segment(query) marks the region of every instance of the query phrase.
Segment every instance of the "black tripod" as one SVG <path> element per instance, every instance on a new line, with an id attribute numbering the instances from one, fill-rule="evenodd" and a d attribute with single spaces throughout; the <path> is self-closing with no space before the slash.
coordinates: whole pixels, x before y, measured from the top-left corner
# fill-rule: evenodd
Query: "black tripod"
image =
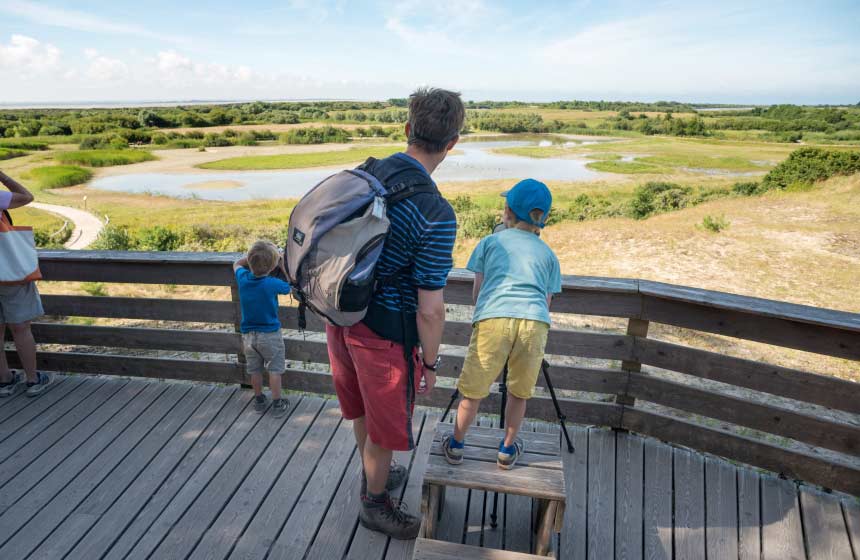
<path id="1" fill-rule="evenodd" d="M 567 445 L 568 452 L 572 454 L 575 450 L 569 435 L 566 424 L 566 417 L 562 412 L 549 373 L 549 365 L 547 361 L 543 360 L 541 366 L 541 370 L 543 374 L 546 386 L 551 396 L 559 423 Z M 507 383 L 508 367 L 506 362 L 502 374 L 502 379 L 499 385 L 499 392 L 501 396 L 500 411 L 500 428 L 505 429 L 505 412 L 507 401 Z M 497 528 L 498 493 L 494 493 L 493 510 L 491 514 L 491 526 L 493 529 Z M 441 421 L 445 421 L 454 403 L 460 395 L 458 389 L 455 389 L 452 395 L 448 405 L 443 414 Z"/>

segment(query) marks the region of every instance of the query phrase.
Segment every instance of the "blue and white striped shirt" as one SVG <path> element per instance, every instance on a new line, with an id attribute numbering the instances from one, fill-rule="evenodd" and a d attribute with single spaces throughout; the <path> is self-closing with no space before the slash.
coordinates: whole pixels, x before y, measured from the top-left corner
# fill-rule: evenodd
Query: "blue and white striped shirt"
<path id="1" fill-rule="evenodd" d="M 456 237 L 457 224 L 453 207 L 437 192 L 416 194 L 389 208 L 387 215 L 391 223 L 388 235 L 377 265 L 377 277 L 385 278 L 400 272 L 400 281 L 394 284 L 383 286 L 375 295 L 370 304 L 365 322 L 371 329 L 387 339 L 402 342 L 402 307 L 410 317 L 410 330 L 414 325 L 414 315 L 417 309 L 417 289 L 436 290 L 444 288 L 453 265 L 452 255 Z M 390 156 L 409 163 L 426 173 L 425 169 L 418 161 L 403 153 Z M 399 332 L 397 337 L 392 331 L 392 327 Z"/>

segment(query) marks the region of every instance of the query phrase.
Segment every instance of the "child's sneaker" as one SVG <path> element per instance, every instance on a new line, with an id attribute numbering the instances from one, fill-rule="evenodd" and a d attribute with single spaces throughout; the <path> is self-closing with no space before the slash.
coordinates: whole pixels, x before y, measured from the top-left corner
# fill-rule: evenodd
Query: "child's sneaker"
<path id="1" fill-rule="evenodd" d="M 37 372 L 37 382 L 26 382 L 27 389 L 25 394 L 29 397 L 34 397 L 39 395 L 46 390 L 48 386 L 52 384 L 54 380 L 54 373 L 49 373 Z"/>
<path id="2" fill-rule="evenodd" d="M 417 538 L 421 523 L 421 519 L 408 513 L 405 504 L 386 495 L 383 500 L 377 501 L 367 497 L 363 499 L 362 505 L 359 515 L 359 521 L 367 529 L 380 532 L 392 538 L 400 540 L 411 540 Z"/>
<path id="3" fill-rule="evenodd" d="M 268 406 L 269 402 L 267 396 L 264 394 L 254 396 L 254 410 L 259 413 L 264 413 Z"/>
<path id="4" fill-rule="evenodd" d="M 442 449 L 448 463 L 454 465 L 458 465 L 463 462 L 464 448 L 464 443 L 457 442 L 452 434 L 448 434 L 442 438 Z"/>
<path id="5" fill-rule="evenodd" d="M 10 397 L 16 394 L 21 384 L 24 380 L 22 373 L 16 371 L 11 374 L 12 376 L 11 381 L 4 383 L 0 383 L 0 398 Z"/>
<path id="6" fill-rule="evenodd" d="M 520 438 L 516 438 L 513 445 L 506 447 L 503 439 L 500 443 L 497 458 L 497 465 L 501 468 L 507 470 L 511 470 L 523 452 L 524 444 Z"/>
<path id="7" fill-rule="evenodd" d="M 272 401 L 272 416 L 275 418 L 280 418 L 284 416 L 287 412 L 289 408 L 289 403 L 288 399 L 284 398 L 280 398 Z"/>

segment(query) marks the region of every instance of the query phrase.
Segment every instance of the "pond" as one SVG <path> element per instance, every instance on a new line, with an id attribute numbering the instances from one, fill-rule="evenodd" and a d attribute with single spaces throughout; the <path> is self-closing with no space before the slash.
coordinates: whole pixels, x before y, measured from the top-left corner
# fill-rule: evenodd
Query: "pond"
<path id="1" fill-rule="evenodd" d="M 98 178 L 89 185 L 93 188 L 122 192 L 155 194 L 181 198 L 197 198 L 209 200 L 230 201 L 300 197 L 320 181 L 335 172 L 337 168 L 328 167 L 296 170 L 268 171 L 200 171 L 185 173 L 136 173 Z M 533 158 L 493 153 L 496 148 L 546 145 L 550 140 L 522 140 L 471 141 L 458 144 L 456 154 L 447 157 L 432 176 L 439 183 L 501 179 L 515 180 L 531 177 L 541 180 L 580 181 L 599 178 L 601 174 L 586 168 L 587 159 Z"/>

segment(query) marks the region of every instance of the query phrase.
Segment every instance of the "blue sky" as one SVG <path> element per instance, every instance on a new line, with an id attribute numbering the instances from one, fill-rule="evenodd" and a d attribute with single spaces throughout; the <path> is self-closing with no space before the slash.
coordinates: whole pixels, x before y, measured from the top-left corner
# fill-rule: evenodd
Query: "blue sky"
<path id="1" fill-rule="evenodd" d="M 429 84 L 458 89 L 469 99 L 517 99 L 530 100 L 579 99 L 672 100 L 743 103 L 860 103 L 860 5 L 859 1 L 769 2 L 495 1 L 487 0 L 431 1 L 252 0 L 236 1 L 58 1 L 0 0 L 0 103 L 64 101 L 335 98 L 376 99 L 406 96 L 417 85 Z"/>

